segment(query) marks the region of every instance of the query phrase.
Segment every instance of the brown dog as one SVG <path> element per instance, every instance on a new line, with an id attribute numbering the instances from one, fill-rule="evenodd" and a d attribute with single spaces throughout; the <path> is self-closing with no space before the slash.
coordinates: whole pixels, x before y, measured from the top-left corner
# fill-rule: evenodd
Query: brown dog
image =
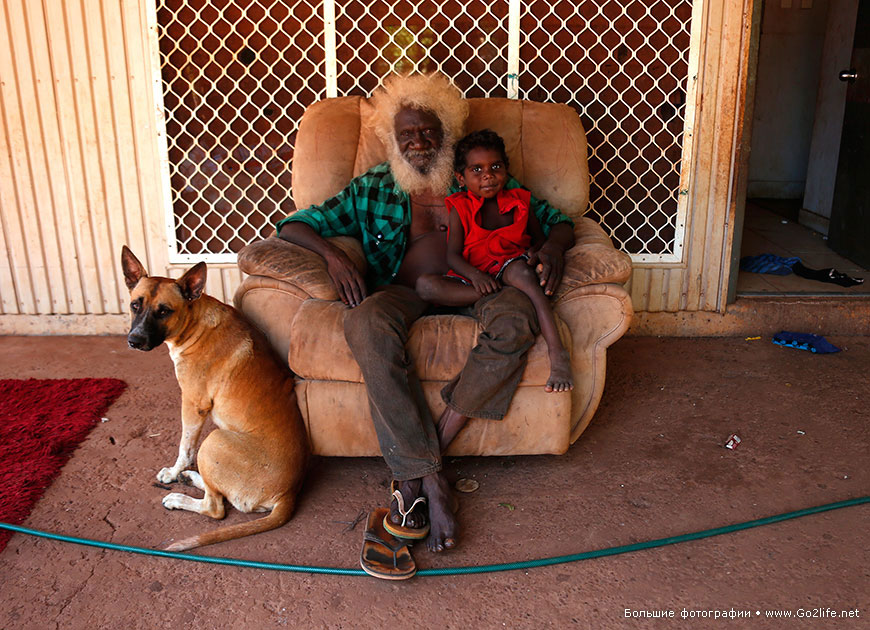
<path id="1" fill-rule="evenodd" d="M 121 252 L 122 268 L 131 299 L 132 325 L 128 337 L 129 347 L 147 352 L 166 341 L 182 394 L 182 434 L 176 464 L 157 473 L 158 482 L 171 483 L 182 478 L 206 493 L 202 500 L 171 492 L 162 500 L 165 508 L 190 510 L 219 519 L 225 517 L 224 497 L 242 513 L 272 511 L 268 516 L 176 542 L 166 549 L 180 551 L 237 538 L 279 527 L 290 519 L 305 472 L 309 453 L 308 438 L 297 404 L 292 377 L 287 366 L 277 358 L 263 335 L 249 324 L 234 309 L 202 293 L 206 279 L 206 263 L 198 263 L 176 280 L 150 276 L 126 245 Z M 210 415 L 217 428 L 206 437 L 197 454 L 198 473 L 188 469 L 203 425 Z"/>

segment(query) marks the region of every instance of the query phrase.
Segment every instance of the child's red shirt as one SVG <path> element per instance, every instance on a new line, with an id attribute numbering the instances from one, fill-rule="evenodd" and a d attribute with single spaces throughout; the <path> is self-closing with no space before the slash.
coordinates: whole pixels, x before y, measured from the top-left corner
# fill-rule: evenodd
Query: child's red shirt
<path id="1" fill-rule="evenodd" d="M 530 192 L 521 188 L 499 190 L 497 198 L 499 213 L 504 214 L 515 209 L 513 223 L 495 230 L 484 229 L 480 224 L 479 214 L 484 200 L 473 193 L 466 191 L 457 192 L 446 198 L 445 202 L 449 211 L 455 211 L 460 219 L 464 230 L 463 258 L 479 270 L 495 276 L 506 262 L 525 254 L 531 243 L 531 238 L 527 231 L 527 227 L 530 204 Z M 451 270 L 448 274 L 462 277 Z"/>

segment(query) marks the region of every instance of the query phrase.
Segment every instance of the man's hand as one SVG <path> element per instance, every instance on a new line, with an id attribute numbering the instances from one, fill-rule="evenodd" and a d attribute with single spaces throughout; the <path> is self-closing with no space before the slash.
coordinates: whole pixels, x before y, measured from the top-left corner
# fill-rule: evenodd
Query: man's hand
<path id="1" fill-rule="evenodd" d="M 334 247 L 334 250 L 324 257 L 327 265 L 327 270 L 343 302 L 350 307 L 358 306 L 367 295 L 364 279 L 356 267 L 344 252 Z"/>
<path id="2" fill-rule="evenodd" d="M 475 270 L 477 273 L 470 274 L 468 279 L 470 280 L 474 288 L 483 296 L 499 291 L 501 288 L 501 284 L 490 275 L 481 271 Z"/>
<path id="3" fill-rule="evenodd" d="M 340 249 L 333 245 L 323 238 L 308 225 L 302 222 L 291 221 L 283 225 L 278 235 L 282 239 L 310 250 L 321 256 L 326 263 L 328 273 L 336 288 L 342 301 L 347 305 L 353 307 L 359 305 L 366 296 L 366 291 L 364 279 L 347 255 Z"/>

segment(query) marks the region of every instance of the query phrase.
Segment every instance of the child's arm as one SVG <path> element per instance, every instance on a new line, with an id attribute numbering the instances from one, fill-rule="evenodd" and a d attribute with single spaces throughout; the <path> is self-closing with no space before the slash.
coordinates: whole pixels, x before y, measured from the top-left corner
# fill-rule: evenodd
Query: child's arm
<path id="1" fill-rule="evenodd" d="M 456 211 L 451 211 L 449 217 L 449 235 L 447 249 L 447 263 L 452 270 L 468 279 L 476 290 L 483 296 L 500 290 L 500 283 L 488 274 L 482 272 L 466 261 L 462 255 L 464 247 L 464 229 Z"/>
<path id="2" fill-rule="evenodd" d="M 539 220 L 535 214 L 530 211 L 528 216 L 528 220 L 526 228 L 526 232 L 531 236 L 531 245 L 529 249 L 530 253 L 536 252 L 543 244 L 547 240 L 544 234 Z"/>
<path id="3" fill-rule="evenodd" d="M 526 230 L 531 238 L 531 245 L 528 252 L 531 257 L 539 250 L 546 241 L 546 237 L 543 232 L 540 222 L 536 215 L 530 211 Z M 545 281 L 541 279 L 542 263 L 537 263 L 534 270 L 539 279 L 539 283 L 543 288 Z M 529 262 L 531 263 L 531 258 Z"/>
<path id="4" fill-rule="evenodd" d="M 533 244 L 529 249 L 529 265 L 533 266 L 546 295 L 552 295 L 560 283 L 564 269 L 564 252 L 574 245 L 573 223 L 557 223 L 551 227 L 549 236 L 545 237 L 539 220 L 535 213 L 530 212 L 527 229 L 532 237 Z M 535 226 L 541 236 L 536 237 L 534 232 Z"/>

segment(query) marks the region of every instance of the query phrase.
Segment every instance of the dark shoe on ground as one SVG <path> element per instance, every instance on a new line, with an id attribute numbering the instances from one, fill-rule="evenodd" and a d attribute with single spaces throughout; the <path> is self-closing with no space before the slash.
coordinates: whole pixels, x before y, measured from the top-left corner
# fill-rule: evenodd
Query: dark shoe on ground
<path id="1" fill-rule="evenodd" d="M 405 542 L 394 537 L 384 529 L 384 522 L 389 513 L 387 508 L 376 508 L 369 513 L 360 560 L 361 567 L 368 574 L 381 579 L 394 580 L 402 580 L 410 578 L 416 573 L 416 565 Z"/>

